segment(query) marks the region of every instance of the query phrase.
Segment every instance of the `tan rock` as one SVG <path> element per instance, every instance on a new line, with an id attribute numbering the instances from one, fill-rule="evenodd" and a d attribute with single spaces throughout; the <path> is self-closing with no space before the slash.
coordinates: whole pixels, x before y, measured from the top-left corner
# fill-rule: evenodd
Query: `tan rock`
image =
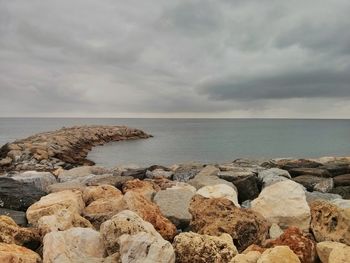
<path id="1" fill-rule="evenodd" d="M 348 263 L 350 259 L 350 247 L 348 246 L 344 248 L 342 248 L 338 247 L 333 249 L 330 254 L 329 257 L 328 262 L 331 263 Z"/>
<path id="2" fill-rule="evenodd" d="M 342 208 L 330 203 L 322 201 L 316 201 L 311 204 L 311 213 L 312 217 L 311 224 L 311 229 L 314 235 L 317 242 L 328 241 L 332 241 L 341 242 L 350 245 L 350 208 Z"/>
<path id="3" fill-rule="evenodd" d="M 288 246 L 277 246 L 273 248 L 265 250 L 265 251 L 258 260 L 257 263 L 280 263 L 284 262 L 293 263 L 300 263 L 299 259 Z"/>
<path id="4" fill-rule="evenodd" d="M 24 228 L 18 226 L 13 219 L 9 217 L 4 215 L 0 215 L 0 242 L 11 244 L 23 245 L 23 244 L 34 241 L 39 241 L 40 238 L 36 229 Z"/>
<path id="5" fill-rule="evenodd" d="M 117 198 L 122 196 L 122 195 L 121 191 L 113 186 L 109 185 L 101 185 L 97 186 L 90 186 L 85 188 L 83 192 L 83 199 L 86 205 L 88 205 L 94 201 L 95 201 L 102 198 Z"/>
<path id="6" fill-rule="evenodd" d="M 261 255 L 261 253 L 257 251 L 251 251 L 245 254 L 239 254 L 234 257 L 230 262 L 231 263 L 256 263 L 260 257 Z"/>
<path id="7" fill-rule="evenodd" d="M 79 191 L 73 191 L 68 190 L 50 194 L 42 197 L 40 200 L 29 207 L 26 213 L 28 221 L 31 224 L 36 225 L 38 221 L 41 217 L 54 214 L 58 211 L 63 209 L 67 209 L 73 213 L 81 214 L 85 206 L 82 197 L 82 193 Z"/>
<path id="8" fill-rule="evenodd" d="M 223 234 L 217 237 L 218 236 L 201 235 L 196 233 L 190 232 L 184 232 L 186 233 L 181 233 L 174 238 L 173 246 L 175 250 L 177 262 L 205 263 L 208 262 L 229 262 L 234 256 L 238 254 L 237 250 L 232 241 L 231 236 L 227 234 Z"/>
<path id="9" fill-rule="evenodd" d="M 81 166 L 69 170 L 65 170 L 59 173 L 58 178 L 60 182 L 65 182 L 70 181 L 76 179 L 82 179 L 87 176 L 91 174 L 95 174 L 97 175 L 101 174 L 105 174 L 109 172 L 108 170 L 102 167 L 94 166 Z"/>
<path id="10" fill-rule="evenodd" d="M 122 190 L 124 194 L 127 192 L 132 191 L 140 194 L 147 198 L 148 200 L 152 200 L 155 193 L 161 189 L 157 187 L 157 186 L 149 181 L 144 181 L 138 179 L 132 180 L 131 180 L 124 183 L 123 186 Z"/>
<path id="11" fill-rule="evenodd" d="M 192 231 L 202 234 L 206 234 L 216 236 L 226 233 L 230 234 L 236 247 L 240 252 L 252 244 L 259 244 L 264 241 L 268 233 L 269 227 L 268 223 L 260 214 L 249 209 L 244 209 L 236 207 L 233 202 L 225 198 L 206 198 L 196 194 L 192 199 L 189 210 L 193 218 L 190 225 Z"/>
<path id="12" fill-rule="evenodd" d="M 238 202 L 238 198 L 237 193 L 235 189 L 225 184 L 218 184 L 216 185 L 211 185 L 200 188 L 196 193 L 200 195 L 207 198 L 225 198 L 232 201 L 235 205 L 235 206 L 240 207 L 239 203 Z"/>
<path id="13" fill-rule="evenodd" d="M 329 263 L 329 257 L 332 251 L 337 248 L 340 248 L 341 250 L 347 248 L 348 246 L 342 243 L 330 241 L 322 241 L 324 242 L 317 243 L 317 245 L 316 247 L 318 256 L 322 263 Z"/>
<path id="14" fill-rule="evenodd" d="M 270 240 L 271 239 L 275 239 L 282 235 L 283 234 L 283 230 L 275 223 L 273 223 L 270 228 L 269 231 Z"/>
<path id="15" fill-rule="evenodd" d="M 48 194 L 49 193 L 54 193 L 69 190 L 76 190 L 83 191 L 86 186 L 84 184 L 77 180 L 74 180 L 70 181 L 59 183 L 52 184 L 47 187 Z"/>
<path id="16" fill-rule="evenodd" d="M 251 202 L 252 210 L 260 213 L 271 223 L 277 223 L 283 229 L 291 226 L 295 226 L 305 231 L 308 231 L 310 224 L 310 209 L 306 201 L 306 198 L 304 190 L 302 186 L 290 180 L 278 182 L 269 186 L 265 187 L 257 198 Z"/>
<path id="17" fill-rule="evenodd" d="M 72 228 L 65 231 L 59 231 L 51 232 L 46 235 L 43 240 L 43 263 L 68 263 L 75 262 L 73 263 L 94 262 L 99 262 L 96 260 L 102 260 L 105 254 L 105 251 L 102 239 L 100 233 L 92 229 L 88 228 Z"/>
<path id="18" fill-rule="evenodd" d="M 41 259 L 39 255 L 31 250 L 27 249 L 28 248 L 23 247 L 13 244 L 0 243 L 0 262 L 3 263 L 40 263 Z"/>

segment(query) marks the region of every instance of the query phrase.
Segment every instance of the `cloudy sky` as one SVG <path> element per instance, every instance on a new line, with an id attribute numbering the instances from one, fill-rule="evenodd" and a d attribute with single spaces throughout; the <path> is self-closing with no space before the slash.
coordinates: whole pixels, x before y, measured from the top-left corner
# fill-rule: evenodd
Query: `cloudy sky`
<path id="1" fill-rule="evenodd" d="M 141 117 L 281 117 L 350 118 L 350 0 L 295 0 L 291 1 L 273 0 L 182 0 L 127 0 L 0 0 L 0 116 L 62 116 Z"/>

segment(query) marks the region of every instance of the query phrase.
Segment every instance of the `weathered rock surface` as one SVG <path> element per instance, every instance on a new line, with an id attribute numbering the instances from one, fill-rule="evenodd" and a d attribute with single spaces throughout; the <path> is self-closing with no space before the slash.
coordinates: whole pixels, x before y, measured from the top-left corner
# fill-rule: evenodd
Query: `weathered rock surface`
<path id="1" fill-rule="evenodd" d="M 344 175 L 339 175 L 333 178 L 334 182 L 334 185 L 337 186 L 350 186 L 350 174 L 342 174 Z"/>
<path id="2" fill-rule="evenodd" d="M 242 209 L 235 206 L 232 201 L 224 198 L 206 198 L 199 195 L 195 195 L 192 200 L 189 210 L 193 217 L 190 225 L 192 230 L 200 234 L 206 234 L 216 236 L 226 233 L 230 234 L 236 247 L 240 252 L 253 243 L 258 244 L 265 240 L 268 233 L 269 226 L 267 222 L 260 214 L 248 209 Z"/>
<path id="3" fill-rule="evenodd" d="M 350 247 L 348 246 L 344 248 L 342 248 L 338 247 L 333 249 L 330 254 L 328 259 L 329 261 L 329 263 L 344 263 L 349 262 L 350 256 Z"/>
<path id="4" fill-rule="evenodd" d="M 340 187 L 336 187 L 331 190 L 331 193 L 338 194 L 343 198 L 346 199 L 350 199 L 350 186 L 338 186 Z"/>
<path id="5" fill-rule="evenodd" d="M 269 231 L 270 240 L 271 239 L 276 239 L 281 236 L 284 232 L 276 223 L 273 223 L 270 228 Z"/>
<path id="6" fill-rule="evenodd" d="M 350 246 L 350 208 L 344 209 L 337 206 L 328 202 L 320 201 L 316 201 L 311 204 L 311 228 L 317 242 L 328 241 L 334 241 L 344 243 Z"/>
<path id="7" fill-rule="evenodd" d="M 343 198 L 341 196 L 337 194 L 327 193 L 323 193 L 315 191 L 313 192 L 306 192 L 306 199 L 309 205 L 313 202 L 318 200 L 323 201 L 331 201 L 335 199 L 339 199 Z"/>
<path id="8" fill-rule="evenodd" d="M 75 179 L 75 180 L 65 182 L 61 183 L 56 183 L 48 186 L 48 193 L 54 193 L 62 191 L 71 190 L 75 190 L 84 191 L 82 190 L 86 187 L 85 186 L 80 180 Z"/>
<path id="9" fill-rule="evenodd" d="M 174 168 L 173 180 L 184 182 L 186 182 L 191 179 L 200 172 L 203 168 L 203 164 L 198 163 L 194 162 L 190 162 L 190 163 L 181 164 Z"/>
<path id="10" fill-rule="evenodd" d="M 17 225 L 25 227 L 27 224 L 26 213 L 22 211 L 11 210 L 9 209 L 0 208 L 0 216 L 4 215 L 5 216 L 11 217 L 14 220 Z"/>
<path id="11" fill-rule="evenodd" d="M 46 194 L 46 193 L 38 189 L 31 184 L 19 182 L 13 179 L 5 177 L 0 177 L 0 207 L 15 210 L 21 211 L 25 211 L 31 205 L 37 201 Z"/>
<path id="12" fill-rule="evenodd" d="M 134 169 L 127 169 L 127 170 L 122 172 L 121 175 L 124 176 L 132 177 L 132 178 L 141 180 L 145 178 L 146 177 L 146 173 L 147 169 L 145 168 L 138 168 Z"/>
<path id="13" fill-rule="evenodd" d="M 303 175 L 292 178 L 294 181 L 302 185 L 309 191 L 329 192 L 333 187 L 333 179 L 331 178 L 318 177 L 313 175 Z"/>
<path id="14" fill-rule="evenodd" d="M 288 171 L 277 168 L 269 168 L 271 169 L 264 170 L 260 172 L 259 171 L 258 178 L 261 182 L 263 187 L 266 187 L 278 182 L 285 181 L 292 178 L 291 177 L 289 173 L 288 172 Z"/>
<path id="15" fill-rule="evenodd" d="M 27 172 L 20 173 L 12 176 L 11 177 L 11 178 L 17 181 L 27 183 L 33 184 L 35 187 L 43 191 L 44 192 L 48 192 L 48 186 L 52 184 L 57 183 L 56 177 L 54 176 L 49 172 L 25 171 Z"/>
<path id="16" fill-rule="evenodd" d="M 164 216 L 168 218 L 173 224 L 179 228 L 184 228 L 188 226 L 192 217 L 188 210 L 191 200 L 195 193 L 195 189 L 194 191 L 188 188 L 184 187 L 183 188 L 179 187 L 180 188 L 169 188 L 165 190 L 162 190 L 157 193 L 154 198 L 154 202 L 159 206 L 160 210 Z"/>
<path id="17" fill-rule="evenodd" d="M 257 263 L 279 263 L 283 262 L 294 263 L 300 263 L 299 259 L 288 246 L 277 246 L 273 248 L 265 250 L 262 254 L 260 258 L 258 259 Z"/>
<path id="18" fill-rule="evenodd" d="M 145 177 L 152 179 L 157 178 L 161 178 L 172 179 L 172 177 L 174 173 L 173 171 L 166 171 L 162 169 L 156 169 L 152 171 L 148 170 L 147 170 L 145 175 L 147 176 Z"/>
<path id="19" fill-rule="evenodd" d="M 43 259 L 44 263 L 49 262 L 55 263 L 88 262 L 96 262 L 96 260 L 102 260 L 105 254 L 105 250 L 103 242 L 102 237 L 99 232 L 89 228 L 72 228 L 65 231 L 57 231 L 49 233 L 44 237 L 43 242 Z"/>
<path id="20" fill-rule="evenodd" d="M 124 194 L 125 192 L 131 191 L 136 192 L 142 195 L 149 200 L 152 200 L 155 193 L 160 190 L 156 185 L 149 181 L 145 181 L 137 179 L 129 181 L 128 181 L 124 183 L 122 189 Z"/>
<path id="21" fill-rule="evenodd" d="M 173 244 L 175 250 L 176 256 L 176 262 L 208 263 L 211 262 L 229 262 L 234 256 L 238 254 L 237 250 L 232 241 L 231 237 L 227 234 L 223 234 L 219 236 L 201 235 L 196 233 L 190 232 L 181 233 L 175 237 Z"/>
<path id="22" fill-rule="evenodd" d="M 225 198 L 231 201 L 236 205 L 234 206 L 240 207 L 239 203 L 238 202 L 238 198 L 236 190 L 229 186 L 225 184 L 218 184 L 216 185 L 209 185 L 201 188 L 195 193 L 197 194 L 207 198 Z"/>
<path id="23" fill-rule="evenodd" d="M 332 175 L 326 169 L 314 168 L 292 168 L 294 169 L 290 169 L 289 172 L 293 178 L 294 177 L 295 177 L 303 175 L 310 175 L 318 177 L 331 177 Z"/>
<path id="24" fill-rule="evenodd" d="M 259 194 L 258 179 L 256 175 L 250 175 L 240 179 L 234 180 L 233 183 L 236 187 L 238 191 L 238 201 L 241 203 L 247 200 L 252 200 L 256 198 Z"/>
<path id="25" fill-rule="evenodd" d="M 24 247 L 13 244 L 0 243 L 0 262 L 3 263 L 38 263 L 42 262 L 40 256 L 36 253 L 31 250 Z"/>
<path id="26" fill-rule="evenodd" d="M 317 243 L 317 245 L 316 247 L 318 256 L 322 263 L 329 263 L 329 257 L 332 251 L 337 248 L 340 248 L 340 250 L 347 249 L 348 246 L 342 243 L 329 241 L 322 241 L 324 242 Z M 349 257 L 347 258 L 350 258 L 350 254 Z M 347 262 L 345 261 L 344 261 L 342 262 Z"/>
<path id="27" fill-rule="evenodd" d="M 322 165 L 323 164 L 318 161 L 303 159 L 280 159 L 275 162 L 276 167 L 289 171 L 289 170 L 297 168 L 316 168 L 322 166 Z"/>
<path id="28" fill-rule="evenodd" d="M 64 170 L 60 172 L 58 176 L 58 180 L 61 182 L 66 182 L 71 181 L 76 179 L 79 180 L 83 180 L 90 175 L 101 175 L 109 173 L 110 171 L 105 168 L 97 166 L 83 166 L 79 167 L 76 167 L 72 169 L 68 170 Z"/>
<path id="29" fill-rule="evenodd" d="M 260 213 L 271 223 L 277 223 L 280 227 L 285 228 L 289 226 L 295 226 L 306 231 L 309 229 L 310 221 L 310 209 L 306 201 L 305 191 L 301 185 L 290 180 L 276 183 L 264 188 L 260 194 L 259 197 L 252 201 L 252 210 Z"/>
<path id="30" fill-rule="evenodd" d="M 220 172 L 218 173 L 218 177 L 225 180 L 232 182 L 240 179 L 254 175 L 255 175 L 251 168 L 241 167 L 234 166 L 231 164 L 227 165 L 219 165 Z"/>
<path id="31" fill-rule="evenodd" d="M 251 251 L 245 254 L 239 254 L 234 257 L 230 262 L 231 263 L 256 263 L 261 256 L 261 253 L 257 251 Z"/>
<path id="32" fill-rule="evenodd" d="M 88 205 L 97 200 L 103 198 L 118 198 L 123 196 L 120 190 L 110 185 L 100 185 L 98 186 L 90 186 L 85 188 L 83 192 L 83 199 L 86 205 Z"/>

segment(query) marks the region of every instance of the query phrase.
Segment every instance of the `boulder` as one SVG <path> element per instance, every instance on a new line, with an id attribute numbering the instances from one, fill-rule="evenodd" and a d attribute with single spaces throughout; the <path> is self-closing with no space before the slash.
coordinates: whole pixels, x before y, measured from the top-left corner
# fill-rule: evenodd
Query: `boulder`
<path id="1" fill-rule="evenodd" d="M 314 168 L 295 168 L 288 170 L 291 176 L 294 177 L 300 176 L 303 175 L 310 175 L 318 177 L 332 177 L 332 175 L 326 169 Z"/>
<path id="2" fill-rule="evenodd" d="M 138 168 L 136 169 L 127 169 L 127 170 L 122 172 L 121 175 L 124 176 L 133 177 L 135 179 L 139 179 L 141 180 L 145 178 L 146 177 L 146 173 L 147 169 L 143 168 Z"/>
<path id="3" fill-rule="evenodd" d="M 300 263 L 299 259 L 288 246 L 276 246 L 276 247 L 269 249 L 265 250 L 262 254 L 260 258 L 258 259 L 257 263 L 279 263 L 283 262 L 294 263 Z"/>
<path id="4" fill-rule="evenodd" d="M 240 179 L 254 175 L 256 174 L 250 168 L 230 166 L 226 165 L 225 166 L 219 165 L 220 172 L 218 172 L 218 177 L 225 180 L 232 182 Z"/>
<path id="5" fill-rule="evenodd" d="M 337 206 L 338 207 L 343 208 L 345 209 L 350 208 L 350 200 L 344 199 L 338 198 L 340 199 L 334 199 L 329 202 Z"/>
<path id="6" fill-rule="evenodd" d="M 330 254 L 328 259 L 329 261 L 329 263 L 342 263 L 349 262 L 350 256 L 350 247 L 348 246 L 344 248 L 342 248 L 338 247 L 333 249 Z"/>
<path id="7" fill-rule="evenodd" d="M 56 231 L 46 234 L 43 240 L 43 262 L 61 263 L 66 262 L 68 263 L 73 262 L 95 262 L 94 260 L 102 259 L 105 254 L 105 249 L 103 243 L 102 237 L 99 232 L 89 228 L 72 228 L 65 231 Z"/>
<path id="8" fill-rule="evenodd" d="M 27 224 L 26 213 L 22 211 L 11 210 L 9 209 L 0 208 L 0 216 L 4 215 L 10 217 L 14 220 L 17 225 L 25 227 Z"/>
<path id="9" fill-rule="evenodd" d="M 203 166 L 202 164 L 194 162 L 190 162 L 190 163 L 181 164 L 179 165 L 174 169 L 173 180 L 177 181 L 186 182 L 191 179 L 202 170 Z"/>
<path id="10" fill-rule="evenodd" d="M 252 200 L 256 198 L 259 194 L 258 179 L 256 175 L 250 175 L 240 179 L 234 180 L 233 183 L 236 187 L 238 191 L 238 201 L 241 203 L 247 200 Z"/>
<path id="11" fill-rule="evenodd" d="M 135 179 L 134 178 L 129 176 L 113 175 L 109 174 L 105 174 L 101 175 L 97 175 L 89 176 L 82 181 L 82 183 L 86 184 L 88 186 L 108 185 L 111 185 L 121 189 L 123 184 L 128 181 L 131 180 Z"/>
<path id="12" fill-rule="evenodd" d="M 60 210 L 65 209 L 69 210 L 73 213 L 81 214 L 85 206 L 83 200 L 81 191 L 73 191 L 67 190 L 59 192 L 55 193 L 52 193 L 41 198 L 40 200 L 29 207 L 26 213 L 27 217 L 29 223 L 36 225 L 38 221 L 41 217 L 54 214 Z"/>
<path id="13" fill-rule="evenodd" d="M 189 188 L 183 187 L 184 188 L 179 187 L 175 188 L 169 188 L 165 190 L 162 190 L 157 193 L 154 198 L 154 202 L 158 205 L 162 214 L 172 222 L 178 228 L 184 229 L 188 226 L 192 217 L 188 210 L 191 199 L 195 193 L 195 188 L 194 191 Z"/>
<path id="14" fill-rule="evenodd" d="M 91 174 L 98 175 L 104 174 L 108 174 L 108 170 L 102 167 L 94 166 L 81 166 L 68 170 L 64 170 L 58 175 L 58 179 L 60 182 L 64 182 L 71 181 L 77 179 L 81 180 Z"/>
<path id="15" fill-rule="evenodd" d="M 161 239 L 161 235 L 154 229 L 153 225 L 148 222 L 143 220 L 138 214 L 129 210 L 124 210 L 114 216 L 110 219 L 101 224 L 100 230 L 106 250 L 108 255 L 112 255 L 120 250 L 119 239 L 122 235 L 134 235 L 141 232 L 147 233 L 157 238 L 157 239 Z"/>
<path id="16" fill-rule="evenodd" d="M 334 249 L 339 248 L 342 250 L 347 248 L 348 246 L 342 243 L 329 241 L 322 241 L 324 242 L 317 243 L 317 245 L 316 247 L 318 256 L 322 263 L 329 263 L 329 257 L 331 253 Z M 345 262 L 347 261 L 342 261 Z"/>
<path id="17" fill-rule="evenodd" d="M 146 178 L 152 179 L 157 178 L 161 178 L 172 179 L 172 177 L 174 173 L 173 171 L 166 171 L 162 169 L 156 169 L 152 171 L 148 170 L 146 172 Z"/>
<path id="18" fill-rule="evenodd" d="M 346 199 L 350 199 L 350 186 L 340 186 L 333 188 L 331 191 L 331 193 L 337 194 L 341 196 L 342 198 Z"/>
<path id="19" fill-rule="evenodd" d="M 273 223 L 270 228 L 269 231 L 269 233 L 270 239 L 275 239 L 281 236 L 284 232 L 276 223 Z"/>
<path id="20" fill-rule="evenodd" d="M 248 247 L 250 245 L 254 243 L 258 244 L 265 240 L 268 233 L 269 226 L 267 222 L 260 214 L 255 212 L 250 209 L 242 209 L 235 206 L 233 202 L 225 198 L 206 198 L 196 194 L 192 199 L 189 210 L 193 218 L 190 225 L 192 231 L 202 234 L 206 234 L 216 236 L 226 233 L 230 234 L 237 249 L 241 251 Z"/>
<path id="21" fill-rule="evenodd" d="M 281 159 L 276 162 L 277 167 L 288 171 L 295 168 L 316 168 L 322 166 L 322 164 L 317 161 L 305 159 Z"/>
<path id="22" fill-rule="evenodd" d="M 350 186 L 350 174 L 342 174 L 344 175 L 339 175 L 333 178 L 334 182 L 334 185 L 337 186 Z"/>
<path id="23" fill-rule="evenodd" d="M 24 247 L 13 244 L 0 243 L 0 262 L 3 263 L 42 263 L 41 259 L 39 255 L 33 251 Z"/>
<path id="24" fill-rule="evenodd" d="M 235 205 L 235 206 L 240 207 L 239 203 L 238 202 L 237 192 L 231 187 L 225 184 L 219 184 L 215 185 L 209 185 L 201 188 L 195 193 L 197 194 L 207 198 L 225 198 L 232 201 Z"/>
<path id="25" fill-rule="evenodd" d="M 350 165 L 349 161 L 344 161 L 346 162 L 340 161 L 341 162 L 337 161 L 330 163 L 326 163 L 318 168 L 325 169 L 332 175 L 332 177 L 345 174 L 349 174 L 350 172 Z"/>
<path id="26" fill-rule="evenodd" d="M 350 245 L 350 208 L 343 209 L 335 205 L 328 202 L 320 201 L 316 201 L 311 204 L 311 229 L 314 235 L 317 242 L 328 241 L 332 241 L 341 242 Z"/>
<path id="27" fill-rule="evenodd" d="M 75 180 L 60 183 L 56 183 L 48 186 L 47 189 L 48 193 L 53 193 L 68 190 L 75 190 L 84 191 L 82 190 L 86 187 L 85 186 L 80 180 L 75 179 Z"/>
<path id="28" fill-rule="evenodd" d="M 237 250 L 232 242 L 232 238 L 227 234 L 222 234 L 219 236 L 201 235 L 196 233 L 190 232 L 184 232 L 186 233 L 181 233 L 174 238 L 173 246 L 175 250 L 177 262 L 205 263 L 208 262 L 230 262 L 231 259 L 238 254 Z"/>
<path id="29" fill-rule="evenodd" d="M 234 257 L 230 262 L 231 263 L 256 263 L 259 258 L 260 258 L 261 254 L 260 252 L 256 251 L 251 251 L 244 254 L 239 254 Z"/>
<path id="30" fill-rule="evenodd" d="M 313 202 L 318 200 L 323 201 L 330 201 L 336 199 L 340 199 L 341 197 L 341 196 L 337 194 L 327 193 L 323 193 L 315 191 L 311 192 L 305 192 L 306 196 L 306 199 L 309 205 Z"/>
<path id="31" fill-rule="evenodd" d="M 123 196 L 120 190 L 119 190 L 113 186 L 109 185 L 101 185 L 97 186 L 90 186 L 85 188 L 83 192 L 83 199 L 86 205 L 88 205 L 92 203 L 92 202 L 102 198 L 118 198 Z"/>
<path id="32" fill-rule="evenodd" d="M 257 199 L 251 201 L 252 209 L 253 210 L 260 213 L 271 223 L 277 223 L 283 229 L 293 225 L 305 231 L 309 230 L 310 220 L 310 209 L 306 201 L 305 191 L 301 185 L 290 180 L 276 183 L 264 188 Z"/>
<path id="33" fill-rule="evenodd" d="M 147 199 L 151 201 L 152 200 L 155 193 L 160 190 L 156 185 L 149 181 L 145 181 L 137 179 L 129 181 L 128 181 L 123 184 L 122 190 L 124 194 L 129 191 L 132 191 L 140 194 L 147 198 Z"/>
<path id="34" fill-rule="evenodd" d="M 121 262 L 156 263 L 175 263 L 175 256 L 174 249 L 170 243 L 162 238 L 158 238 L 148 233 L 140 232 L 134 235 L 130 235 L 126 234 L 121 236 L 118 240 L 120 249 L 120 254 Z"/>
<path id="35" fill-rule="evenodd" d="M 277 168 L 269 168 L 271 169 L 264 170 L 260 172 L 259 171 L 258 178 L 264 188 L 275 183 L 288 180 L 289 179 L 291 179 L 291 177 L 288 171 Z"/>
<path id="36" fill-rule="evenodd" d="M 35 187 L 43 191 L 44 192 L 48 192 L 48 186 L 52 184 L 57 183 L 56 177 L 54 176 L 49 172 L 25 171 L 27 172 L 20 173 L 12 176 L 11 177 L 11 178 L 17 181 L 27 183 L 33 184 Z"/>
<path id="37" fill-rule="evenodd" d="M 333 187 L 333 179 L 331 178 L 327 178 L 319 177 L 312 175 L 303 175 L 292 178 L 294 179 L 292 180 L 302 185 L 309 191 L 313 191 L 326 192 L 330 191 Z M 326 186 L 322 188 L 322 184 Z M 329 186 L 328 188 L 327 186 L 328 184 Z"/>
<path id="38" fill-rule="evenodd" d="M 46 193 L 38 189 L 31 184 L 25 183 L 20 182 L 13 179 L 4 177 L 0 177 L 0 207 L 3 208 L 21 211 L 26 211 L 28 207 L 37 201 L 43 196 L 47 194 Z"/>

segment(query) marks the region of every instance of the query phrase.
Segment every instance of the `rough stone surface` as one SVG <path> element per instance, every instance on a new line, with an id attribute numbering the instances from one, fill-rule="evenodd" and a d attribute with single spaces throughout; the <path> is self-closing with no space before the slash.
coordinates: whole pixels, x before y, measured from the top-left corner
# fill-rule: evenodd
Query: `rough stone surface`
<path id="1" fill-rule="evenodd" d="M 176 262 L 208 263 L 221 262 L 229 262 L 238 253 L 236 248 L 232 242 L 231 237 L 227 234 L 223 234 L 219 236 L 201 235 L 196 233 L 190 232 L 181 233 L 175 237 L 173 244 L 175 250 L 176 256 Z"/>
<path id="2" fill-rule="evenodd" d="M 331 193 L 338 194 L 343 198 L 346 199 L 350 199 L 350 186 L 338 186 L 340 187 L 336 187 L 331 190 Z"/>
<path id="3" fill-rule="evenodd" d="M 300 176 L 294 177 L 293 180 L 298 183 L 302 185 L 309 191 L 314 191 L 314 188 L 317 184 L 322 182 L 330 178 L 325 178 L 312 175 L 302 175 Z"/>
<path id="4" fill-rule="evenodd" d="M 270 239 L 275 239 L 281 236 L 284 232 L 276 223 L 273 223 L 270 228 L 269 231 L 269 233 Z"/>
<path id="5" fill-rule="evenodd" d="M 269 226 L 265 219 L 260 214 L 248 209 L 242 209 L 235 206 L 232 201 L 224 198 L 206 198 L 199 195 L 195 195 L 192 200 L 189 210 L 193 217 L 190 226 L 193 231 L 202 234 L 217 236 L 223 233 L 227 233 L 231 235 L 234 243 L 238 250 L 242 251 L 250 245 L 254 243 L 258 244 L 265 240 L 268 233 Z"/>
<path id="6" fill-rule="evenodd" d="M 40 256 L 36 253 L 31 250 L 24 247 L 13 244 L 0 243 L 0 262 L 3 263 L 40 263 L 42 262 Z"/>
<path id="7" fill-rule="evenodd" d="M 259 185 L 257 176 L 254 174 L 233 181 L 233 183 L 236 187 L 238 191 L 238 201 L 241 203 L 247 200 L 252 200 L 256 198 L 259 194 L 259 189 L 258 185 Z"/>
<path id="8" fill-rule="evenodd" d="M 194 195 L 196 193 L 186 187 L 182 188 L 169 188 L 165 190 L 162 190 L 157 193 L 154 198 L 154 202 L 158 205 L 163 215 L 168 218 L 171 222 L 179 228 L 184 228 L 188 226 L 192 217 L 188 210 L 191 199 Z"/>
<path id="9" fill-rule="evenodd" d="M 327 193 L 323 193 L 315 191 L 313 192 L 306 192 L 306 199 L 309 205 L 313 202 L 318 200 L 321 201 L 331 201 L 335 199 L 339 199 L 343 198 L 341 196 L 337 194 Z"/>
<path id="10" fill-rule="evenodd" d="M 340 175 L 333 178 L 334 182 L 334 185 L 337 186 L 350 186 L 350 174 L 342 174 L 344 175 Z"/>
<path id="11" fill-rule="evenodd" d="M 25 227 L 27 224 L 26 213 L 22 211 L 11 210 L 9 209 L 0 208 L 0 216 L 4 215 L 5 216 L 11 217 L 14 220 L 17 225 Z"/>
<path id="12" fill-rule="evenodd" d="M 198 190 L 196 194 L 200 195 L 207 198 L 225 198 L 232 201 L 237 207 L 241 207 L 240 206 L 238 202 L 237 192 L 231 187 L 225 184 L 219 184 L 215 185 L 210 185 L 203 187 Z"/>
<path id="13" fill-rule="evenodd" d="M 322 241 L 324 242 L 317 243 L 317 245 L 316 247 L 318 256 L 322 263 L 329 263 L 329 258 L 330 254 L 334 249 L 339 248 L 342 250 L 348 247 L 348 246 L 342 243 L 329 241 Z M 350 259 L 350 256 L 349 257 Z"/>
<path id="14" fill-rule="evenodd" d="M 45 192 L 48 192 L 48 186 L 52 184 L 57 183 L 56 177 L 54 176 L 49 172 L 25 171 L 27 172 L 20 173 L 13 176 L 11 176 L 11 178 L 17 181 L 27 183 L 33 184 L 35 187 Z"/>
<path id="15" fill-rule="evenodd" d="M 121 191 L 113 186 L 109 185 L 102 185 L 98 186 L 90 186 L 85 188 L 83 192 L 83 199 L 86 205 L 88 205 L 92 203 L 92 202 L 102 198 L 117 198 L 122 197 L 122 195 Z"/>
<path id="16" fill-rule="evenodd" d="M 152 200 L 155 193 L 160 190 L 156 185 L 149 181 L 145 181 L 137 179 L 129 181 L 128 181 L 124 183 L 122 189 L 123 193 L 130 191 L 136 192 L 142 195 L 148 199 L 148 200 Z"/>
<path id="17" fill-rule="evenodd" d="M 280 181 L 285 181 L 291 178 L 290 174 L 286 171 L 278 168 L 269 168 L 271 169 L 264 170 L 260 172 L 259 171 L 258 178 L 262 184 L 263 187 L 266 187 L 275 183 L 282 182 Z"/>
<path id="18" fill-rule="evenodd" d="M 152 179 L 157 178 L 161 178 L 172 179 L 172 177 L 174 173 L 173 171 L 166 171 L 162 169 L 156 169 L 152 171 L 148 170 L 146 172 L 146 177 Z"/>
<path id="19" fill-rule="evenodd" d="M 309 229 L 310 221 L 310 209 L 306 201 L 305 193 L 303 187 L 296 183 L 290 180 L 276 183 L 264 188 L 260 194 L 259 197 L 252 201 L 251 205 L 253 210 L 260 213 L 271 223 L 277 223 L 282 229 L 291 226 L 296 226 L 303 230 L 307 231 Z"/>
<path id="20" fill-rule="evenodd" d="M 350 208 L 344 209 L 337 206 L 328 202 L 320 201 L 316 201 L 311 204 L 311 228 L 317 242 L 328 241 L 332 241 L 341 242 L 350 245 Z"/>
<path id="21" fill-rule="evenodd" d="M 338 247 L 333 249 L 330 254 L 329 257 L 329 263 L 345 263 L 349 262 L 350 256 L 350 247 L 348 246 L 344 248 L 340 248 Z"/>
<path id="22" fill-rule="evenodd" d="M 72 228 L 65 231 L 57 231 L 49 233 L 44 237 L 43 242 L 43 259 L 44 263 L 48 262 L 53 263 L 88 262 L 95 262 L 91 260 L 101 259 L 105 256 L 105 251 L 102 239 L 100 233 L 92 229 L 88 228 Z"/>
<path id="23" fill-rule="evenodd" d="M 75 179 L 82 180 L 86 177 L 92 174 L 95 175 L 100 175 L 105 174 L 109 172 L 108 170 L 102 167 L 94 166 L 80 166 L 82 167 L 77 167 L 69 170 L 65 170 L 61 172 L 58 176 L 58 180 L 61 182 L 65 182 L 75 180 Z"/>
<path id="24" fill-rule="evenodd" d="M 260 252 L 256 251 L 251 251 L 245 254 L 239 254 L 234 257 L 231 261 L 230 263 L 256 263 L 259 258 L 260 258 L 261 254 Z"/>
<path id="25" fill-rule="evenodd" d="M 47 194 L 46 193 L 38 189 L 34 186 L 30 184 L 19 182 L 13 179 L 4 177 L 0 177 L 0 208 L 4 208 L 9 209 L 21 211 L 26 211 L 28 207 L 37 201 L 43 196 Z"/>
<path id="26" fill-rule="evenodd" d="M 48 186 L 48 193 L 53 193 L 68 190 L 76 190 L 83 191 L 83 190 L 85 187 L 85 185 L 81 182 L 78 180 L 71 180 L 73 181 L 69 181 L 61 183 L 56 183 Z"/>
<path id="27" fill-rule="evenodd" d="M 325 169 L 313 168 L 294 168 L 289 170 L 288 170 L 291 176 L 294 177 L 302 175 L 310 175 L 318 177 L 329 177 L 333 176 Z"/>
<path id="28" fill-rule="evenodd" d="M 265 250 L 262 254 L 260 258 L 258 259 L 257 263 L 279 263 L 283 262 L 294 263 L 300 263 L 299 259 L 288 246 L 277 246 L 273 248 Z"/>
<path id="29" fill-rule="evenodd" d="M 174 172 L 173 179 L 177 181 L 186 182 L 191 179 L 201 171 L 203 167 L 203 165 L 199 163 L 191 162 L 190 163 L 186 163 L 178 165 L 174 170 Z"/>

